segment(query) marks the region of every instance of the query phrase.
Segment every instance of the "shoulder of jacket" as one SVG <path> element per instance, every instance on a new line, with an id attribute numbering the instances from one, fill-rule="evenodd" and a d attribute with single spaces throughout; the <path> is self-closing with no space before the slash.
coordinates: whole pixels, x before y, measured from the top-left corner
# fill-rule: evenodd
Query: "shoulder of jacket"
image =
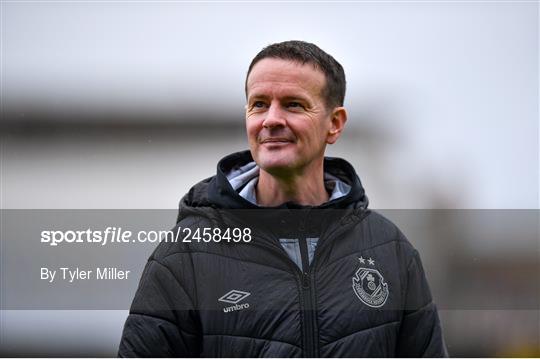
<path id="1" fill-rule="evenodd" d="M 166 238 L 162 237 L 158 245 L 148 260 L 155 260 L 164 264 L 165 259 L 175 254 L 182 253 L 188 254 L 194 251 L 194 243 L 189 241 L 189 236 L 193 234 L 197 228 L 214 228 L 216 222 L 202 212 L 198 214 L 196 213 L 185 215 L 179 219 L 175 226 L 170 230 L 168 231 Z"/>
<path id="2" fill-rule="evenodd" d="M 364 228 L 368 230 L 371 235 L 373 241 L 373 245 L 377 245 L 394 242 L 404 251 L 407 256 L 415 256 L 416 250 L 397 225 L 378 211 L 370 210 L 369 214 L 363 222 Z"/>

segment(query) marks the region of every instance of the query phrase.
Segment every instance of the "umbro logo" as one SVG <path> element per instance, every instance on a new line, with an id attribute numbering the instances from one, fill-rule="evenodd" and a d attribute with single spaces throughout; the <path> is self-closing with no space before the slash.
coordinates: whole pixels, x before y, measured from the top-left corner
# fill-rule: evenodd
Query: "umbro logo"
<path id="1" fill-rule="evenodd" d="M 217 300 L 224 302 L 234 304 L 236 304 L 244 299 L 250 295 L 252 293 L 236 290 L 231 290 L 220 298 Z"/>
<path id="2" fill-rule="evenodd" d="M 245 309 L 249 308 L 249 303 L 237 304 L 249 296 L 251 293 L 238 290 L 232 290 L 227 293 L 217 300 L 226 303 L 235 304 L 235 305 L 223 308 L 223 310 L 225 313 L 233 311 Z"/>

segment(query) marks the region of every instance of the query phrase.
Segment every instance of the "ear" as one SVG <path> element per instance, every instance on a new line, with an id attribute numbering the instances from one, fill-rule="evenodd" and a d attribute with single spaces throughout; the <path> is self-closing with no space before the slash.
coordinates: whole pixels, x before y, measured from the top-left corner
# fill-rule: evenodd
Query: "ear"
<path id="1" fill-rule="evenodd" d="M 345 107 L 336 107 L 332 110 L 330 127 L 327 134 L 326 143 L 331 144 L 335 143 L 340 136 L 344 128 L 345 124 L 347 120 L 347 113 Z"/>

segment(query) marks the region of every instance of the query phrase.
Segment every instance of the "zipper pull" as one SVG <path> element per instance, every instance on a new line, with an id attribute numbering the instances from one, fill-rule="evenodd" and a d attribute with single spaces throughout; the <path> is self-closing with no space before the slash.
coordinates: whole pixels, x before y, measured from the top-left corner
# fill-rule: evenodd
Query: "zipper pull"
<path id="1" fill-rule="evenodd" d="M 309 289 L 310 285 L 310 278 L 308 273 L 307 272 L 303 272 L 302 275 L 302 285 L 304 289 Z"/>

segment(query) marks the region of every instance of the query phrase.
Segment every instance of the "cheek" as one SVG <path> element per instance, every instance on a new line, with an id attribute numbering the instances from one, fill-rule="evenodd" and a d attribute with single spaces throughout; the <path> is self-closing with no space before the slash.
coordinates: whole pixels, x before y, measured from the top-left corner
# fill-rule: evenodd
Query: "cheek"
<path id="1" fill-rule="evenodd" d="M 259 127 L 260 127 L 257 122 L 252 119 L 247 119 L 246 122 L 246 131 L 248 138 L 250 142 L 254 141 L 257 137 L 259 132 Z"/>

